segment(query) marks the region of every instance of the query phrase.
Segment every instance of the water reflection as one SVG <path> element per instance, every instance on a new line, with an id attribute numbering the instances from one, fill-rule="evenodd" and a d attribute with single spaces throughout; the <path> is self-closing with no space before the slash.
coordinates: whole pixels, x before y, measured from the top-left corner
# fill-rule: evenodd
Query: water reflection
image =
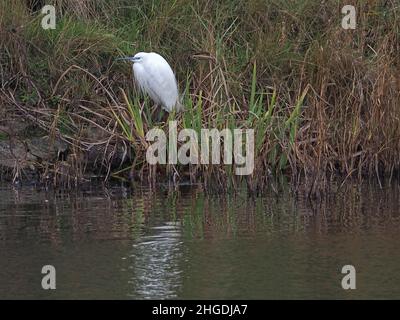
<path id="1" fill-rule="evenodd" d="M 6 185 L 0 185 L 0 298 L 112 298 L 159 299 L 182 298 L 235 299 L 304 298 L 398 298 L 400 294 L 400 275 L 397 271 L 400 265 L 400 252 L 397 245 L 400 241 L 400 186 L 394 185 L 381 189 L 376 186 L 350 184 L 318 201 L 311 201 L 301 192 L 295 195 L 284 190 L 278 194 L 266 191 L 261 197 L 251 198 L 244 192 L 206 195 L 200 187 L 184 187 L 176 191 L 161 187 L 156 190 L 138 187 L 132 189 L 118 186 L 71 191 L 44 191 L 32 188 L 13 189 Z M 41 267 L 45 264 L 54 264 L 57 270 L 59 289 L 52 293 L 40 291 Z M 340 286 L 340 267 L 349 263 L 357 266 L 357 291 L 345 293 Z"/>
<path id="2" fill-rule="evenodd" d="M 182 285 L 180 260 L 183 254 L 181 234 L 181 224 L 173 222 L 166 222 L 164 225 L 153 227 L 149 230 L 149 234 L 138 239 L 138 242 L 133 245 L 133 253 L 129 257 L 132 262 L 131 268 L 134 272 L 129 281 L 133 287 L 133 293 L 128 295 L 135 298 L 166 299 L 177 298 Z"/>

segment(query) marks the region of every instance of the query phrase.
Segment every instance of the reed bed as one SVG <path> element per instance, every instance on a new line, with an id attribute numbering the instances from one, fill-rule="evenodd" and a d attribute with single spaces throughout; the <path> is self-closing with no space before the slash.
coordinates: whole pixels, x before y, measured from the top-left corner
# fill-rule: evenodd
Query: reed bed
<path id="1" fill-rule="evenodd" d="M 5 121 L 19 121 L 29 123 L 28 135 L 44 135 L 60 139 L 69 145 L 63 156 L 51 161 L 34 162 L 40 180 L 65 181 L 76 184 L 90 176 L 99 176 L 106 180 L 110 178 L 131 179 L 153 184 L 164 181 L 188 181 L 222 189 L 234 188 L 244 182 L 251 191 L 258 191 L 280 179 L 290 179 L 294 185 L 304 182 L 311 194 L 327 188 L 331 179 L 339 178 L 342 183 L 354 178 L 390 179 L 398 176 L 400 160 L 400 7 L 396 0 L 328 1 L 300 0 L 248 0 L 220 1 L 158 0 L 128 1 L 60 0 L 54 1 L 57 11 L 57 26 L 55 30 L 43 30 L 40 25 L 42 0 L 23 1 L 3 0 L 0 6 L 0 141 L 10 139 L 10 133 L 1 129 Z M 119 56 L 131 55 L 140 51 L 154 51 L 162 54 L 176 72 L 186 111 L 175 116 L 179 129 L 224 128 L 255 128 L 255 169 L 251 176 L 237 177 L 230 165 L 149 165 L 144 157 L 148 143 L 143 137 L 151 128 L 167 129 L 164 121 L 159 121 L 152 102 L 138 93 L 132 81 L 132 70 L 128 64 L 114 61 Z M 353 4 L 357 10 L 357 26 L 355 30 L 344 30 L 341 26 L 341 8 L 346 4 Z"/>

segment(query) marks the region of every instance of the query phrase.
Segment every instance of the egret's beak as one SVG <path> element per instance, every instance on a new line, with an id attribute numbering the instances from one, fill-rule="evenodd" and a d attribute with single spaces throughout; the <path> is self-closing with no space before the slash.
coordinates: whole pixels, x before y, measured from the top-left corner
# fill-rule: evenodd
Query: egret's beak
<path id="1" fill-rule="evenodd" d="M 125 60 L 125 61 L 127 60 L 134 63 L 135 62 L 139 59 L 138 58 L 132 57 L 122 57 L 115 59 L 117 61 L 121 60 Z"/>

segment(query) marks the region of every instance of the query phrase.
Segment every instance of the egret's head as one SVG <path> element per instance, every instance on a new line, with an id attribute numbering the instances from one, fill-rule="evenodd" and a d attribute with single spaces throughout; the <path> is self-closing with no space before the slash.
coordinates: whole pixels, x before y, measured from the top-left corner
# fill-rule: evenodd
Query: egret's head
<path id="1" fill-rule="evenodd" d="M 143 62 L 144 59 L 147 54 L 148 53 L 142 52 L 137 53 L 134 57 L 133 57 L 131 61 L 135 63 L 138 63 Z"/>
<path id="2" fill-rule="evenodd" d="M 129 61 L 133 63 L 138 63 L 143 62 L 144 59 L 147 54 L 148 53 L 143 52 L 139 52 L 132 57 L 125 57 L 115 59 L 117 60 L 125 60 Z"/>

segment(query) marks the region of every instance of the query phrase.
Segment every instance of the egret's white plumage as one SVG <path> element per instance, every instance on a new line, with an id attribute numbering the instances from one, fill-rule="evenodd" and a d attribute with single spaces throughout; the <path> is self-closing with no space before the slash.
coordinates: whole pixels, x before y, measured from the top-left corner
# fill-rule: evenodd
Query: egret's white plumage
<path id="1" fill-rule="evenodd" d="M 124 58 L 133 62 L 133 70 L 136 83 L 142 91 L 148 94 L 155 103 L 161 105 L 162 108 L 168 112 L 170 112 L 175 109 L 179 111 L 183 108 L 179 96 L 176 78 L 168 62 L 159 54 L 152 52 L 148 53 L 144 52 L 139 52 L 134 57 Z"/>

